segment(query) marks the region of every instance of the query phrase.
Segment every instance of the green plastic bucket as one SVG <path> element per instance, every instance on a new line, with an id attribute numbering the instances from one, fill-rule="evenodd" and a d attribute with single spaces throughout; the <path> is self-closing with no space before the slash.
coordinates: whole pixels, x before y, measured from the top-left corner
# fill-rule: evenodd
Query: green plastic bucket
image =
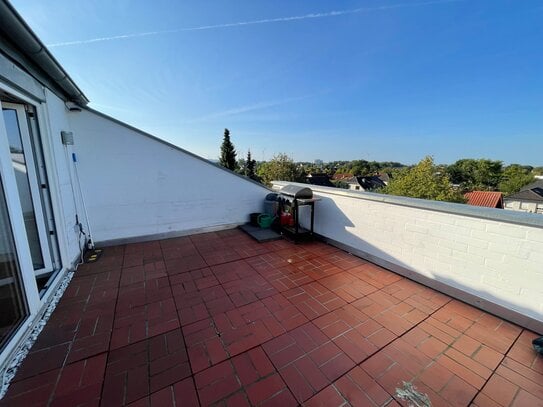
<path id="1" fill-rule="evenodd" d="M 269 228 L 272 224 L 275 218 L 269 215 L 265 214 L 262 214 L 258 216 L 258 225 L 262 228 Z"/>

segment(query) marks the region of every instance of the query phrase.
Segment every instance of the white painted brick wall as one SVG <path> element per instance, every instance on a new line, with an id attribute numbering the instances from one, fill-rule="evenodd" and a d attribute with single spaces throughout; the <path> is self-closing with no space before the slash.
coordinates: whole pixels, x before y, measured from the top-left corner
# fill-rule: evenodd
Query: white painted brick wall
<path id="1" fill-rule="evenodd" d="M 534 221 L 534 226 L 518 225 L 500 220 L 501 210 L 487 209 L 494 219 L 479 218 L 462 214 L 465 205 L 443 203 L 443 208 L 452 213 L 414 207 L 418 200 L 403 198 L 410 206 L 388 203 L 376 200 L 377 194 L 372 194 L 374 199 L 365 199 L 363 194 L 312 186 L 316 196 L 322 198 L 316 205 L 315 222 L 315 231 L 324 236 L 428 277 L 442 282 L 512 310 L 539 321 L 543 321 L 543 229 Z"/>
<path id="2" fill-rule="evenodd" d="M 74 148 L 78 155 L 79 173 L 95 241 L 100 242 L 189 231 L 248 222 L 250 213 L 263 211 L 265 197 L 270 191 L 261 185 L 235 175 L 187 152 L 166 144 L 114 120 L 88 110 L 84 110 L 69 116 L 75 140 Z"/>

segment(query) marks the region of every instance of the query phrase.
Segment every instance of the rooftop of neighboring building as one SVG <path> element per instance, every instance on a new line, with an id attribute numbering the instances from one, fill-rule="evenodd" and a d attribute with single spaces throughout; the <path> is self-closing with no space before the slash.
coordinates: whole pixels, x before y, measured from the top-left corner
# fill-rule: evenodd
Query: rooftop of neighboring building
<path id="1" fill-rule="evenodd" d="M 473 191 L 465 194 L 464 196 L 466 197 L 468 206 L 469 205 L 494 208 L 503 208 L 503 195 L 501 192 L 487 191 Z"/>

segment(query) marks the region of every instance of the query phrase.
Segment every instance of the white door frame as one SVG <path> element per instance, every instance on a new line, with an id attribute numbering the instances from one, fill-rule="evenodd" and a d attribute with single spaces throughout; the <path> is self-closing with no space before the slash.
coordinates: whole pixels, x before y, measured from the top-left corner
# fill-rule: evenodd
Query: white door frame
<path id="1" fill-rule="evenodd" d="M 5 127 L 3 113 L 0 117 L 0 175 L 3 186 L 15 244 L 21 277 L 23 293 L 27 302 L 29 315 L 35 314 L 40 306 L 40 301 L 37 284 L 34 272 L 30 250 L 23 216 L 21 208 L 21 204 L 11 158 L 8 139 Z"/>
<path id="2" fill-rule="evenodd" d="M 42 275 L 53 271 L 52 259 L 49 246 L 48 230 L 46 220 L 44 217 L 44 209 L 42 205 L 41 194 L 39 183 L 39 178 L 36 172 L 36 166 L 34 158 L 34 151 L 31 140 L 31 136 L 29 131 L 26 111 L 24 105 L 4 102 L 0 102 L 2 109 L 12 109 L 16 111 L 20 134 L 23 147 L 28 179 L 31 191 L 31 197 L 39 239 L 41 252 L 44 264 L 43 268 L 33 270 L 36 276 Z"/>

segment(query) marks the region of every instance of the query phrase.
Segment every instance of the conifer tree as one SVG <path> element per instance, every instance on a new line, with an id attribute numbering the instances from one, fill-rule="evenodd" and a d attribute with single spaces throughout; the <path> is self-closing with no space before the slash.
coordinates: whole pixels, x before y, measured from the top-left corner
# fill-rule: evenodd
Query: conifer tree
<path id="1" fill-rule="evenodd" d="M 250 150 L 248 150 L 247 157 L 245 164 L 245 171 L 244 171 L 246 176 L 252 179 L 255 179 L 255 171 L 256 161 L 252 158 Z"/>
<path id="2" fill-rule="evenodd" d="M 219 160 L 219 164 L 233 171 L 237 170 L 236 169 L 236 153 L 235 148 L 233 144 L 230 139 L 230 131 L 225 128 L 223 142 L 222 141 L 220 156 Z"/>

